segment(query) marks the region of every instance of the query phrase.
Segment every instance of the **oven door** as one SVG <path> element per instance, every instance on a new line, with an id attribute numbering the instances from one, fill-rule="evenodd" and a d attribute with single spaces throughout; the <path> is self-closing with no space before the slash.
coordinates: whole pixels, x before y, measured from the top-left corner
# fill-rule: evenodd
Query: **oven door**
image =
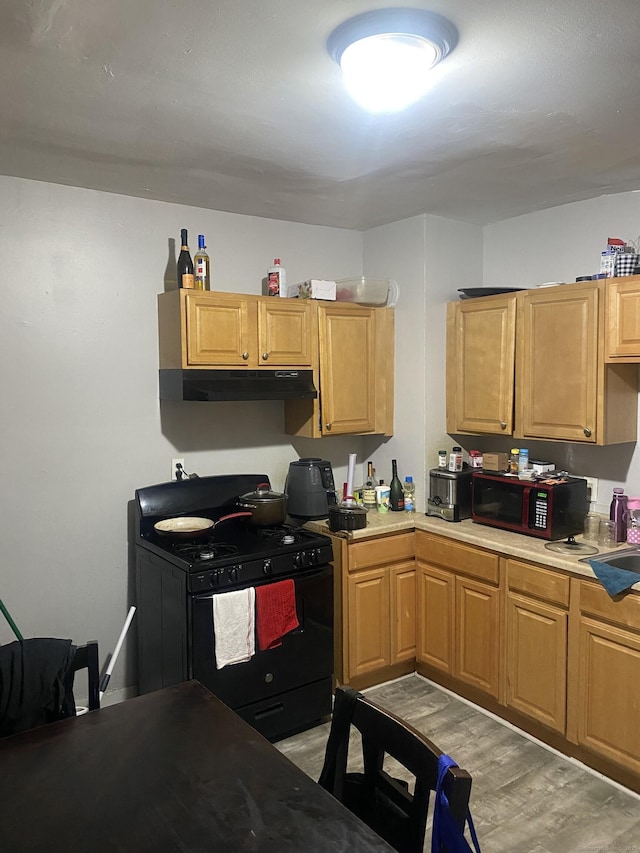
<path id="1" fill-rule="evenodd" d="M 234 710 L 263 701 L 311 683 L 331 678 L 333 673 L 333 566 L 326 565 L 295 574 L 296 606 L 300 626 L 282 638 L 282 646 L 259 652 L 256 642 L 256 653 L 248 662 L 226 666 L 220 670 L 216 669 L 212 598 L 210 594 L 192 596 L 192 675 Z"/>

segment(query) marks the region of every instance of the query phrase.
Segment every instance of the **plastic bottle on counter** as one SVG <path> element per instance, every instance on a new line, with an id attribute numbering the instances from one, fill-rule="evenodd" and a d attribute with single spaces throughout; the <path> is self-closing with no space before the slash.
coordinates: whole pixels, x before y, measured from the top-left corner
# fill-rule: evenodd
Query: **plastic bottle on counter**
<path id="1" fill-rule="evenodd" d="M 529 453 L 528 449 L 524 448 L 519 448 L 518 467 L 518 471 L 519 473 L 527 471 L 529 467 Z"/>
<path id="2" fill-rule="evenodd" d="M 622 488 L 617 487 L 613 489 L 613 498 L 610 507 L 610 520 L 615 522 L 616 528 L 616 542 L 622 542 L 626 541 L 627 533 L 627 498 Z"/>
<path id="3" fill-rule="evenodd" d="M 415 485 L 412 476 L 406 476 L 403 488 L 404 496 L 404 510 L 408 513 L 415 513 Z"/>
<path id="4" fill-rule="evenodd" d="M 518 474 L 519 468 L 519 448 L 512 448 L 510 452 L 508 470 L 510 474 Z"/>

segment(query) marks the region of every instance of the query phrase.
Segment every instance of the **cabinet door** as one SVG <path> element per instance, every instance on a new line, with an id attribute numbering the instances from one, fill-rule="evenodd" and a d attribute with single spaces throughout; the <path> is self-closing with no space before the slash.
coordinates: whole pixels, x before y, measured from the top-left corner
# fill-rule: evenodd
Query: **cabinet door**
<path id="1" fill-rule="evenodd" d="M 375 326 L 374 309 L 365 309 L 360 306 L 338 305 L 319 306 L 320 374 L 322 417 L 322 433 L 327 434 L 367 433 L 375 430 L 375 369 L 374 356 Z M 391 340 L 389 346 L 394 346 Z"/>
<path id="2" fill-rule="evenodd" d="M 635 361 L 640 361 L 640 276 L 611 279 L 607 283 L 606 297 L 607 301 L 606 355 L 613 360 L 620 361 L 630 358 Z"/>
<path id="3" fill-rule="evenodd" d="M 598 754 L 626 767 L 634 773 L 640 773 L 640 726 L 638 722 L 638 710 L 640 706 L 640 635 L 581 616 L 579 646 L 580 650 L 578 728 L 578 742 Z"/>
<path id="4" fill-rule="evenodd" d="M 506 704 L 561 733 L 565 733 L 566 708 L 567 613 L 559 608 L 530 598 L 509 592 L 507 598 L 506 632 L 507 672 Z"/>
<path id="5" fill-rule="evenodd" d="M 457 647 L 455 655 L 454 675 L 473 686 L 497 698 L 499 690 L 499 663 L 500 641 L 499 590 L 479 581 L 461 577 L 456 577 L 456 609 Z"/>
<path id="6" fill-rule="evenodd" d="M 413 562 L 391 566 L 390 572 L 390 655 L 392 664 L 407 660 L 415 660 L 416 652 L 416 576 L 415 567 Z"/>
<path id="7" fill-rule="evenodd" d="M 382 668 L 390 664 L 389 605 L 389 573 L 385 567 L 356 573 L 348 577 L 347 584 L 348 589 L 349 675 L 350 679 Z"/>
<path id="8" fill-rule="evenodd" d="M 453 674 L 454 668 L 455 585 L 455 579 L 453 573 L 428 565 L 418 563 L 417 637 L 417 660 L 439 669 L 448 674 Z"/>
<path id="9" fill-rule="evenodd" d="M 598 286 L 579 286 L 567 285 L 518 294 L 517 403 L 516 436 L 527 438 L 544 438 L 595 443 L 597 439 L 598 323 Z"/>
<path id="10" fill-rule="evenodd" d="M 288 366 L 311 366 L 313 349 L 316 344 L 313 320 L 315 306 L 306 301 L 268 298 L 258 300 L 258 336 L 259 362 L 267 367 Z"/>
<path id="11" fill-rule="evenodd" d="M 186 295 L 186 336 L 187 364 L 192 365 L 225 365 L 244 366 L 257 364 L 256 321 L 255 312 L 256 298 L 245 296 L 218 296 L 217 294 L 193 292 Z"/>
<path id="12" fill-rule="evenodd" d="M 511 435 L 513 427 L 516 308 L 515 295 L 504 297 L 491 297 L 467 300 L 459 303 L 449 303 L 447 329 L 447 431 L 452 433 L 463 432 Z"/>

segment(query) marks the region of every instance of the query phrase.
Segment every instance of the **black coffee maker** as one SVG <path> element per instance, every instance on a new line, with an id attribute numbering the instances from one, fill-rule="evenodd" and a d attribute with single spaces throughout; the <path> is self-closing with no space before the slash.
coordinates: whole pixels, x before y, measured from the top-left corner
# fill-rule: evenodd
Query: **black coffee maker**
<path id="1" fill-rule="evenodd" d="M 289 470 L 285 486 L 285 492 L 288 496 L 287 511 L 292 518 L 310 520 L 327 518 L 329 513 L 329 506 L 335 505 L 337 501 L 331 462 L 313 457 L 306 457 L 290 463 Z"/>

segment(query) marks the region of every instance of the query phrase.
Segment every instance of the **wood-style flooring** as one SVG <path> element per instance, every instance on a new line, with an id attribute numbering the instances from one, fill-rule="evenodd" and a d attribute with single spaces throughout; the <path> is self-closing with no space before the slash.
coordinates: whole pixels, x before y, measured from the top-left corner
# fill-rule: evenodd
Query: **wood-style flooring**
<path id="1" fill-rule="evenodd" d="M 471 811 L 483 853 L 640 853 L 640 798 L 586 769 L 583 765 L 566 759 L 416 674 L 366 691 L 369 698 L 404 719 L 426 735 L 472 775 Z M 316 780 L 321 770 L 329 727 L 328 723 L 275 744 L 287 757 Z"/>

